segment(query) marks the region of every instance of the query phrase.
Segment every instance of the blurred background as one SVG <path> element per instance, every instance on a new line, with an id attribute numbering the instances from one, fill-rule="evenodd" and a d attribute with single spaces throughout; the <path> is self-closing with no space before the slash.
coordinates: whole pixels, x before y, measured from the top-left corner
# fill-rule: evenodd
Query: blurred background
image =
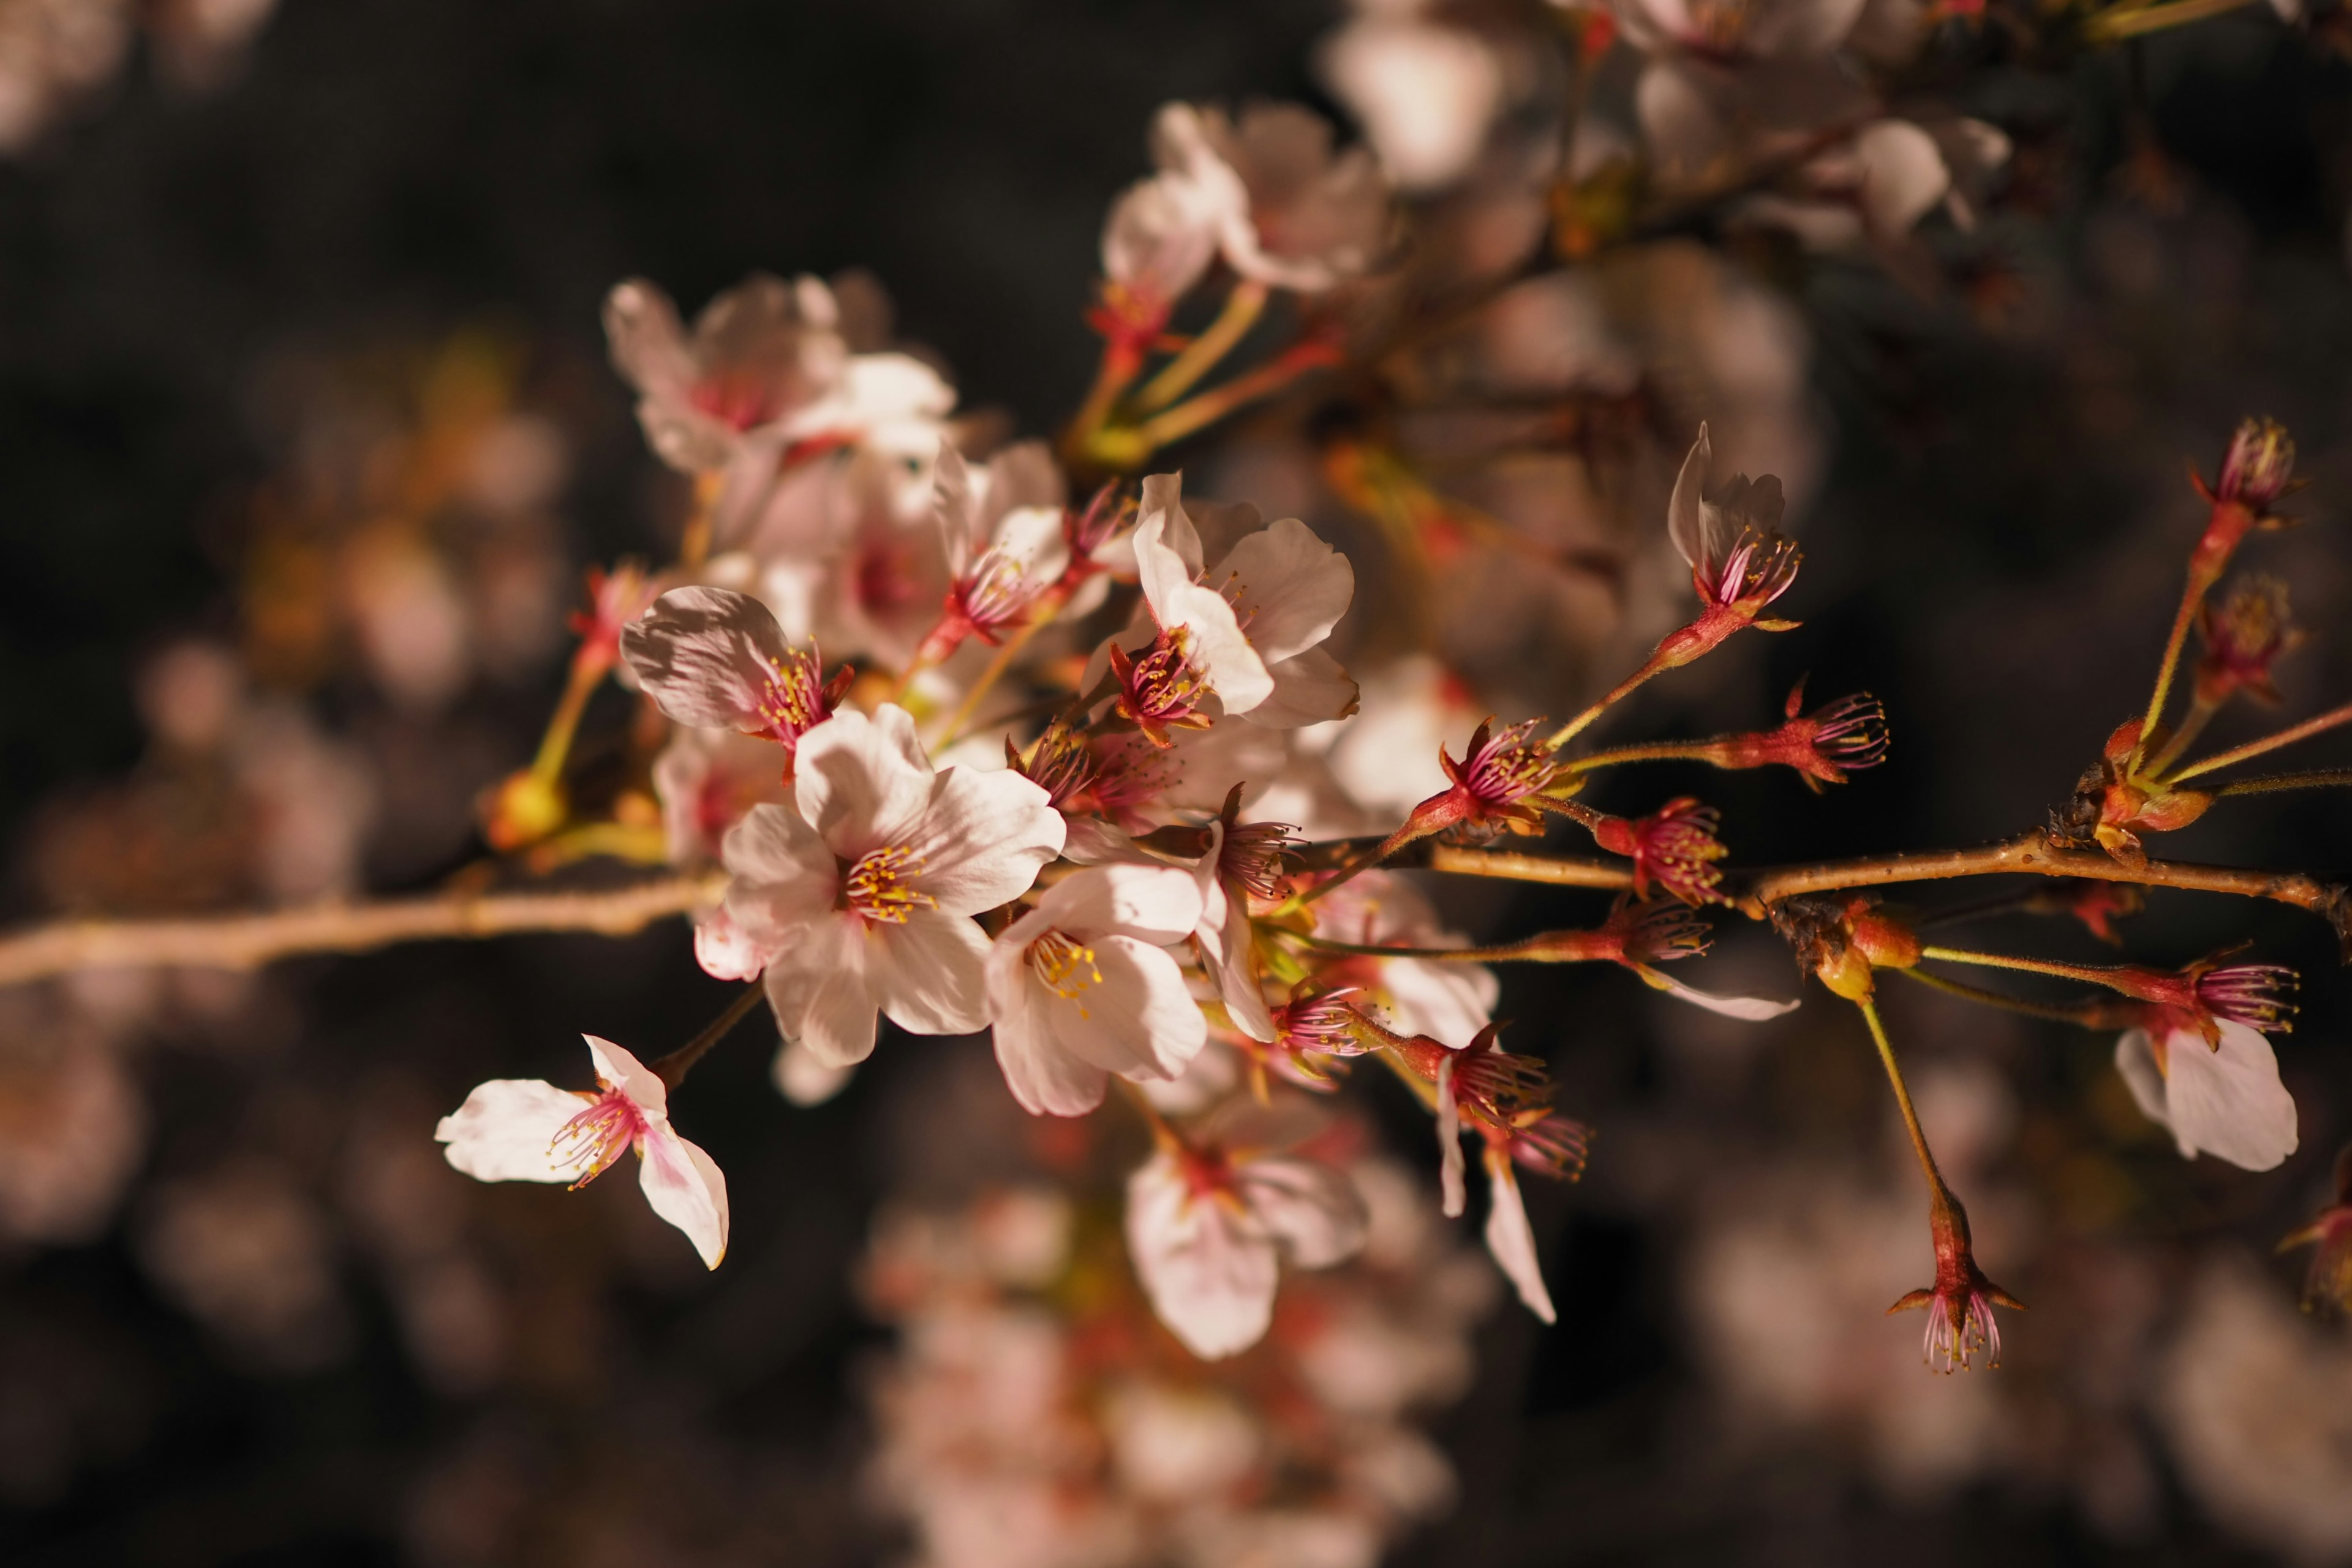
<path id="1" fill-rule="evenodd" d="M 687 488 L 644 450 L 597 323 L 604 290 L 642 273 L 692 306 L 749 270 L 873 273 L 972 405 L 1050 433 L 1084 393 L 1097 347 L 1082 324 L 1104 207 L 1144 166 L 1144 129 L 1163 100 L 1302 99 L 1339 116 L 1315 51 L 1348 15 L 1327 0 L 1118 5 L 1065 0 L 0 0 L 0 777 L 11 916 L 199 909 L 433 886 L 478 859 L 475 794 L 525 761 L 557 689 L 584 566 L 669 548 Z M 468 1184 L 443 1165 L 431 1127 L 482 1077 L 563 1075 L 583 1028 L 663 1049 L 724 1005 L 669 926 L 625 942 L 546 937 L 287 963 L 257 977 L 99 975 L 0 994 L 0 1559 L 19 1564 L 844 1564 L 900 1561 L 906 1538 L 870 1473 L 892 1313 L 864 1264 L 878 1204 L 955 1205 L 1026 1170 L 1086 1167 L 1019 1115 L 972 1043 L 898 1037 L 827 1107 L 787 1106 L 756 1040 L 711 1058 L 685 1101 L 734 1193 L 733 1256 L 709 1277 L 617 1180 L 573 1198 Z M 1412 1564 L 2352 1562 L 2352 1342 L 2294 1309 L 2300 1264 L 2270 1249 L 2330 1196 L 2329 1161 L 2352 1133 L 2352 1000 L 2325 930 L 2291 913 L 2158 895 L 2131 926 L 2135 953 L 2180 963 L 2242 936 L 2307 973 L 2305 1016 L 2279 1055 L 2304 1115 L 2300 1152 L 2269 1174 L 2179 1160 L 2114 1079 L 2111 1041 L 1899 991 L 1887 1009 L 1990 1273 L 2023 1299 L 2000 1373 L 1932 1378 L 1886 1301 L 1927 1279 L 1921 1206 L 1865 1037 L 1826 1005 L 1761 1028 L 1725 1026 L 1607 975 L 1508 973 L 1501 1009 L 1599 1137 L 1583 1182 L 1529 1190 L 1561 1321 L 1496 1310 L 1468 1330 L 1475 1367 L 1426 1420 L 1458 1478 L 1454 1508 L 1397 1548 Z M 1779 356 L 1746 382 L 1753 466 L 1791 477 L 1801 631 L 1748 644 L 1643 696 L 1633 726 L 1660 737 L 1761 726 L 1794 680 L 1885 700 L 1893 760 L 1825 802 L 1782 776 L 1650 776 L 1706 791 L 1742 863 L 1989 840 L 2039 822 L 2144 690 L 2201 512 L 2183 465 L 2210 471 L 2240 416 L 2274 414 L 2302 443 L 2306 526 L 2254 546 L 2317 636 L 2284 668 L 2290 713 L 2343 698 L 2352 432 L 2352 68 L 2261 8 L 2050 70 L 1983 69 L 1967 89 L 2015 142 L 2007 201 L 1927 289 L 1872 263 L 1725 247 L 1653 270 L 1660 315 L 1761 299 Z M 2178 839 L 2182 857 L 2343 870 L 2352 845 L 2339 795 L 2220 810 Z M 1199 457 L 1192 485 L 1365 532 L 1305 465 L 1248 440 Z M 1453 922 L 1480 932 L 1588 921 L 1589 898 L 1433 888 Z M 1410 1158 L 1433 1166 L 1419 1112 L 1371 1083 L 1355 1099 Z M 1727 932 L 1717 963 L 1786 994 L 1788 959 L 1753 933 Z M 1555 604 L 1563 641 L 1623 649 L 1607 597 Z"/>

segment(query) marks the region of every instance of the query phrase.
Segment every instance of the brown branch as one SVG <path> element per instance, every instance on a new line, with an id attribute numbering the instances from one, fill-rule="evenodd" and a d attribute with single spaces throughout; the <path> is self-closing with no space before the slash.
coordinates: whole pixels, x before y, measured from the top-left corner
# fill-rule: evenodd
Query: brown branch
<path id="1" fill-rule="evenodd" d="M 174 967 L 244 970 L 302 953 L 354 953 L 414 941 L 478 938 L 530 932 L 580 931 L 612 936 L 625 935 L 718 897 L 725 879 L 714 873 L 676 874 L 605 889 L 433 895 L 362 903 L 321 904 L 283 910 L 167 919 L 71 920 L 26 928 L 0 937 L 0 987 L 86 969 Z"/>
<path id="2" fill-rule="evenodd" d="M 2352 957 L 2352 889 L 2305 874 L 2153 860 L 2128 866 L 2100 851 L 2056 847 L 2038 831 L 2008 842 L 1975 849 L 1890 855 L 1763 870 L 1747 875 L 1735 902 L 1752 915 L 1760 915 L 1768 906 L 1800 895 L 1958 878 L 2005 874 L 2065 877 L 2227 894 L 2281 902 L 2327 918 Z"/>

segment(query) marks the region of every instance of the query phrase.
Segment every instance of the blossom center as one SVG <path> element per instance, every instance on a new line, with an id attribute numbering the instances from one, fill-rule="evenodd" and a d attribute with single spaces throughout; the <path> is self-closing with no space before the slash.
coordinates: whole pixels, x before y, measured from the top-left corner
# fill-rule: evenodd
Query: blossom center
<path id="1" fill-rule="evenodd" d="M 1103 979 L 1094 950 L 1060 931 L 1052 931 L 1030 943 L 1025 954 L 1028 964 L 1045 985 L 1065 1000 L 1078 1001 L 1089 986 L 1101 984 Z M 1089 1016 L 1082 1005 L 1081 1016 Z"/>
<path id="2" fill-rule="evenodd" d="M 849 868 L 841 884 L 841 906 L 869 921 L 903 925 L 916 907 L 937 908 L 937 900 L 914 884 L 925 863 L 909 847 L 894 846 L 866 853 Z"/>
<path id="3" fill-rule="evenodd" d="M 812 650 L 793 649 L 782 658 L 768 658 L 769 678 L 757 700 L 755 712 L 769 733 L 789 747 L 799 736 L 829 716 L 818 658 Z"/>
<path id="4" fill-rule="evenodd" d="M 558 1168 L 571 1167 L 580 1173 L 572 1186 L 576 1190 L 594 1180 L 643 1136 L 649 1126 L 641 1108 L 622 1090 L 609 1088 L 559 1129 L 550 1143 L 549 1153 Z"/>

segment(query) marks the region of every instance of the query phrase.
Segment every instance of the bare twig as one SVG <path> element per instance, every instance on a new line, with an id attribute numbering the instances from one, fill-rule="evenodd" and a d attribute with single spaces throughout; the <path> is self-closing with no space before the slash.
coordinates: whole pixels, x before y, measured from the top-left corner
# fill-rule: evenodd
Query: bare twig
<path id="1" fill-rule="evenodd" d="M 477 938 L 531 932 L 576 931 L 622 936 L 717 898 L 724 887 L 724 876 L 705 872 L 665 877 L 604 889 L 433 895 L 360 903 L 337 903 L 272 911 L 165 919 L 72 920 L 26 928 L 0 938 L 0 985 L 12 985 L 80 969 L 171 967 L 246 970 L 300 953 L 358 953 L 407 942 Z"/>

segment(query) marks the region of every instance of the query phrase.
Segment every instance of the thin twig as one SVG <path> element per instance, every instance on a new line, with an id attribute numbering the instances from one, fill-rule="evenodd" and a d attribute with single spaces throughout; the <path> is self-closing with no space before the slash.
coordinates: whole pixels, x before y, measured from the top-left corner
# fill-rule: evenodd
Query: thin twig
<path id="1" fill-rule="evenodd" d="M 700 872 L 642 880 L 609 889 L 426 896 L 362 903 L 336 903 L 264 912 L 163 919 L 72 920 L 26 928 L 0 939 L 0 986 L 80 970 L 168 967 L 244 970 L 303 953 L 354 953 L 414 941 L 462 939 L 535 932 L 579 931 L 612 936 L 626 935 L 719 897 L 726 880 L 720 873 Z"/>

